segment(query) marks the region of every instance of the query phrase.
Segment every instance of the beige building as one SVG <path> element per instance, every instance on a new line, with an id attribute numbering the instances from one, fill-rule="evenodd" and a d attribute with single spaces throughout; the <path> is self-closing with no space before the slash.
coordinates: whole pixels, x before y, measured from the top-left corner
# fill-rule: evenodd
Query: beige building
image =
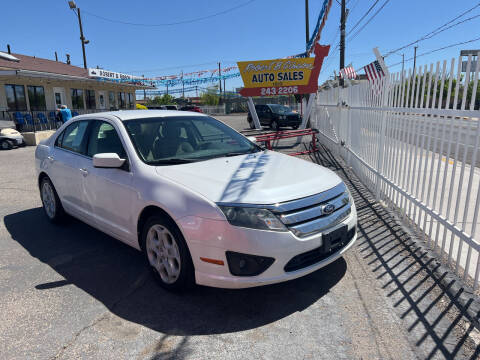
<path id="1" fill-rule="evenodd" d="M 135 108 L 135 90 L 147 88 L 139 84 L 100 79 L 89 75 L 89 70 L 61 62 L 18 54 L 9 54 L 0 52 L 0 120 L 10 120 L 25 131 L 37 131 L 43 129 L 51 129 L 56 126 L 55 111 L 62 103 L 71 109 L 73 115 L 110 110 Z"/>

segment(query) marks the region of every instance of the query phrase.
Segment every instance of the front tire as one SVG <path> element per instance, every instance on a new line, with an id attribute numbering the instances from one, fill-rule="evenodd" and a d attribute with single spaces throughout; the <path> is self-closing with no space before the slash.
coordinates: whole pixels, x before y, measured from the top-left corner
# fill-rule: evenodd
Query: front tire
<path id="1" fill-rule="evenodd" d="M 13 143 L 11 141 L 7 140 L 2 140 L 0 144 L 0 148 L 3 150 L 9 150 L 13 148 Z"/>
<path id="2" fill-rule="evenodd" d="M 275 120 L 273 120 L 270 125 L 271 129 L 275 131 L 278 131 L 279 130 L 279 126 L 277 121 Z"/>
<path id="3" fill-rule="evenodd" d="M 141 242 L 146 262 L 159 285 L 166 290 L 175 291 L 181 291 L 190 287 L 194 282 L 194 269 L 192 260 L 187 246 L 183 236 L 176 225 L 169 219 L 159 215 L 155 215 L 148 219 L 143 228 Z"/>
<path id="4" fill-rule="evenodd" d="M 44 177 L 41 182 L 40 187 L 40 193 L 44 211 L 48 219 L 53 223 L 58 223 L 62 221 L 65 217 L 65 213 L 57 193 L 52 183 L 48 177 Z"/>

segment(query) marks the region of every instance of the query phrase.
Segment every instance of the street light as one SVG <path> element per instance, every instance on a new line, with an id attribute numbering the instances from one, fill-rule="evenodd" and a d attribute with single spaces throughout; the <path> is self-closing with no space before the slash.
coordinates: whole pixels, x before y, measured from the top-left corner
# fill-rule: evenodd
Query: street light
<path id="1" fill-rule="evenodd" d="M 86 40 L 83 34 L 82 22 L 81 19 L 80 10 L 76 5 L 75 1 L 72 0 L 68 1 L 68 2 L 70 9 L 71 9 L 77 14 L 78 18 L 79 25 L 80 31 L 80 40 L 81 40 L 83 56 L 84 68 L 87 69 L 86 57 L 85 48 L 85 44 L 89 44 L 89 40 Z"/>

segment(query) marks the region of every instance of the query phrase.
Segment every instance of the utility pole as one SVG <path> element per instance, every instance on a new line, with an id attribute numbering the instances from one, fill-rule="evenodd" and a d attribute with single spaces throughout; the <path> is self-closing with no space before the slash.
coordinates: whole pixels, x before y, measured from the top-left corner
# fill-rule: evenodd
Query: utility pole
<path id="1" fill-rule="evenodd" d="M 182 98 L 184 98 L 184 84 L 183 73 L 183 69 L 182 71 Z"/>
<path id="2" fill-rule="evenodd" d="M 415 46 L 414 49 L 414 63 L 413 67 L 415 70 L 416 64 L 416 54 L 418 46 Z"/>
<path id="3" fill-rule="evenodd" d="M 306 35 L 306 44 L 308 44 L 309 40 L 309 7 L 308 0 L 305 0 L 305 17 Z"/>
<path id="4" fill-rule="evenodd" d="M 218 62 L 219 74 L 219 91 L 220 97 L 221 99 L 222 90 L 221 75 L 221 64 L 222 63 Z"/>
<path id="5" fill-rule="evenodd" d="M 345 37 L 346 7 L 346 0 L 341 0 L 341 9 L 340 30 L 341 34 L 340 39 L 340 70 L 344 69 L 345 63 Z M 344 80 L 342 76 L 340 79 L 340 86 L 344 88 Z"/>
<path id="6" fill-rule="evenodd" d="M 404 69 L 404 53 L 402 53 L 402 64 L 401 79 L 401 80 L 403 84 Z"/>
<path id="7" fill-rule="evenodd" d="M 84 68 L 87 69 L 86 55 L 85 50 L 85 42 L 86 42 L 85 38 L 83 34 L 83 30 L 80 12 L 80 10 L 81 9 L 77 8 L 77 12 L 79 24 L 80 32 L 80 40 L 81 38 L 83 56 Z"/>
<path id="8" fill-rule="evenodd" d="M 81 18 L 80 9 L 76 6 L 75 1 L 71 0 L 68 3 L 70 8 L 77 14 L 79 24 L 80 32 L 80 40 L 81 40 L 83 56 L 84 68 L 87 69 L 86 55 L 85 50 L 85 44 L 89 44 L 89 40 L 86 40 L 83 33 L 83 30 Z"/>

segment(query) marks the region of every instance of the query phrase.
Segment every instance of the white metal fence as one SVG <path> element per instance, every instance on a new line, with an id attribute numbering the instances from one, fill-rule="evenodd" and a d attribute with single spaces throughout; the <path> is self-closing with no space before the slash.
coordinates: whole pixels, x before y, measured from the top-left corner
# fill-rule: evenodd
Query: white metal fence
<path id="1" fill-rule="evenodd" d="M 479 284 L 480 262 L 480 232 L 479 221 L 480 199 L 480 158 L 479 154 L 480 130 L 480 91 L 478 82 L 480 62 L 472 62 L 469 56 L 465 72 L 461 72 L 461 59 L 446 61 L 391 75 L 383 79 L 382 83 L 373 85 L 368 81 L 343 89 L 337 87 L 318 93 L 316 108 L 313 114 L 313 124 L 320 130 L 320 140 L 340 155 L 367 186 L 371 188 L 379 199 L 399 210 L 405 220 L 416 225 L 425 235 L 425 240 L 432 249 L 476 290 Z"/>
<path id="2" fill-rule="evenodd" d="M 213 106 L 199 106 L 203 113 L 211 115 L 225 115 L 226 113 L 226 108 L 225 104 L 221 104 L 223 105 Z"/>

